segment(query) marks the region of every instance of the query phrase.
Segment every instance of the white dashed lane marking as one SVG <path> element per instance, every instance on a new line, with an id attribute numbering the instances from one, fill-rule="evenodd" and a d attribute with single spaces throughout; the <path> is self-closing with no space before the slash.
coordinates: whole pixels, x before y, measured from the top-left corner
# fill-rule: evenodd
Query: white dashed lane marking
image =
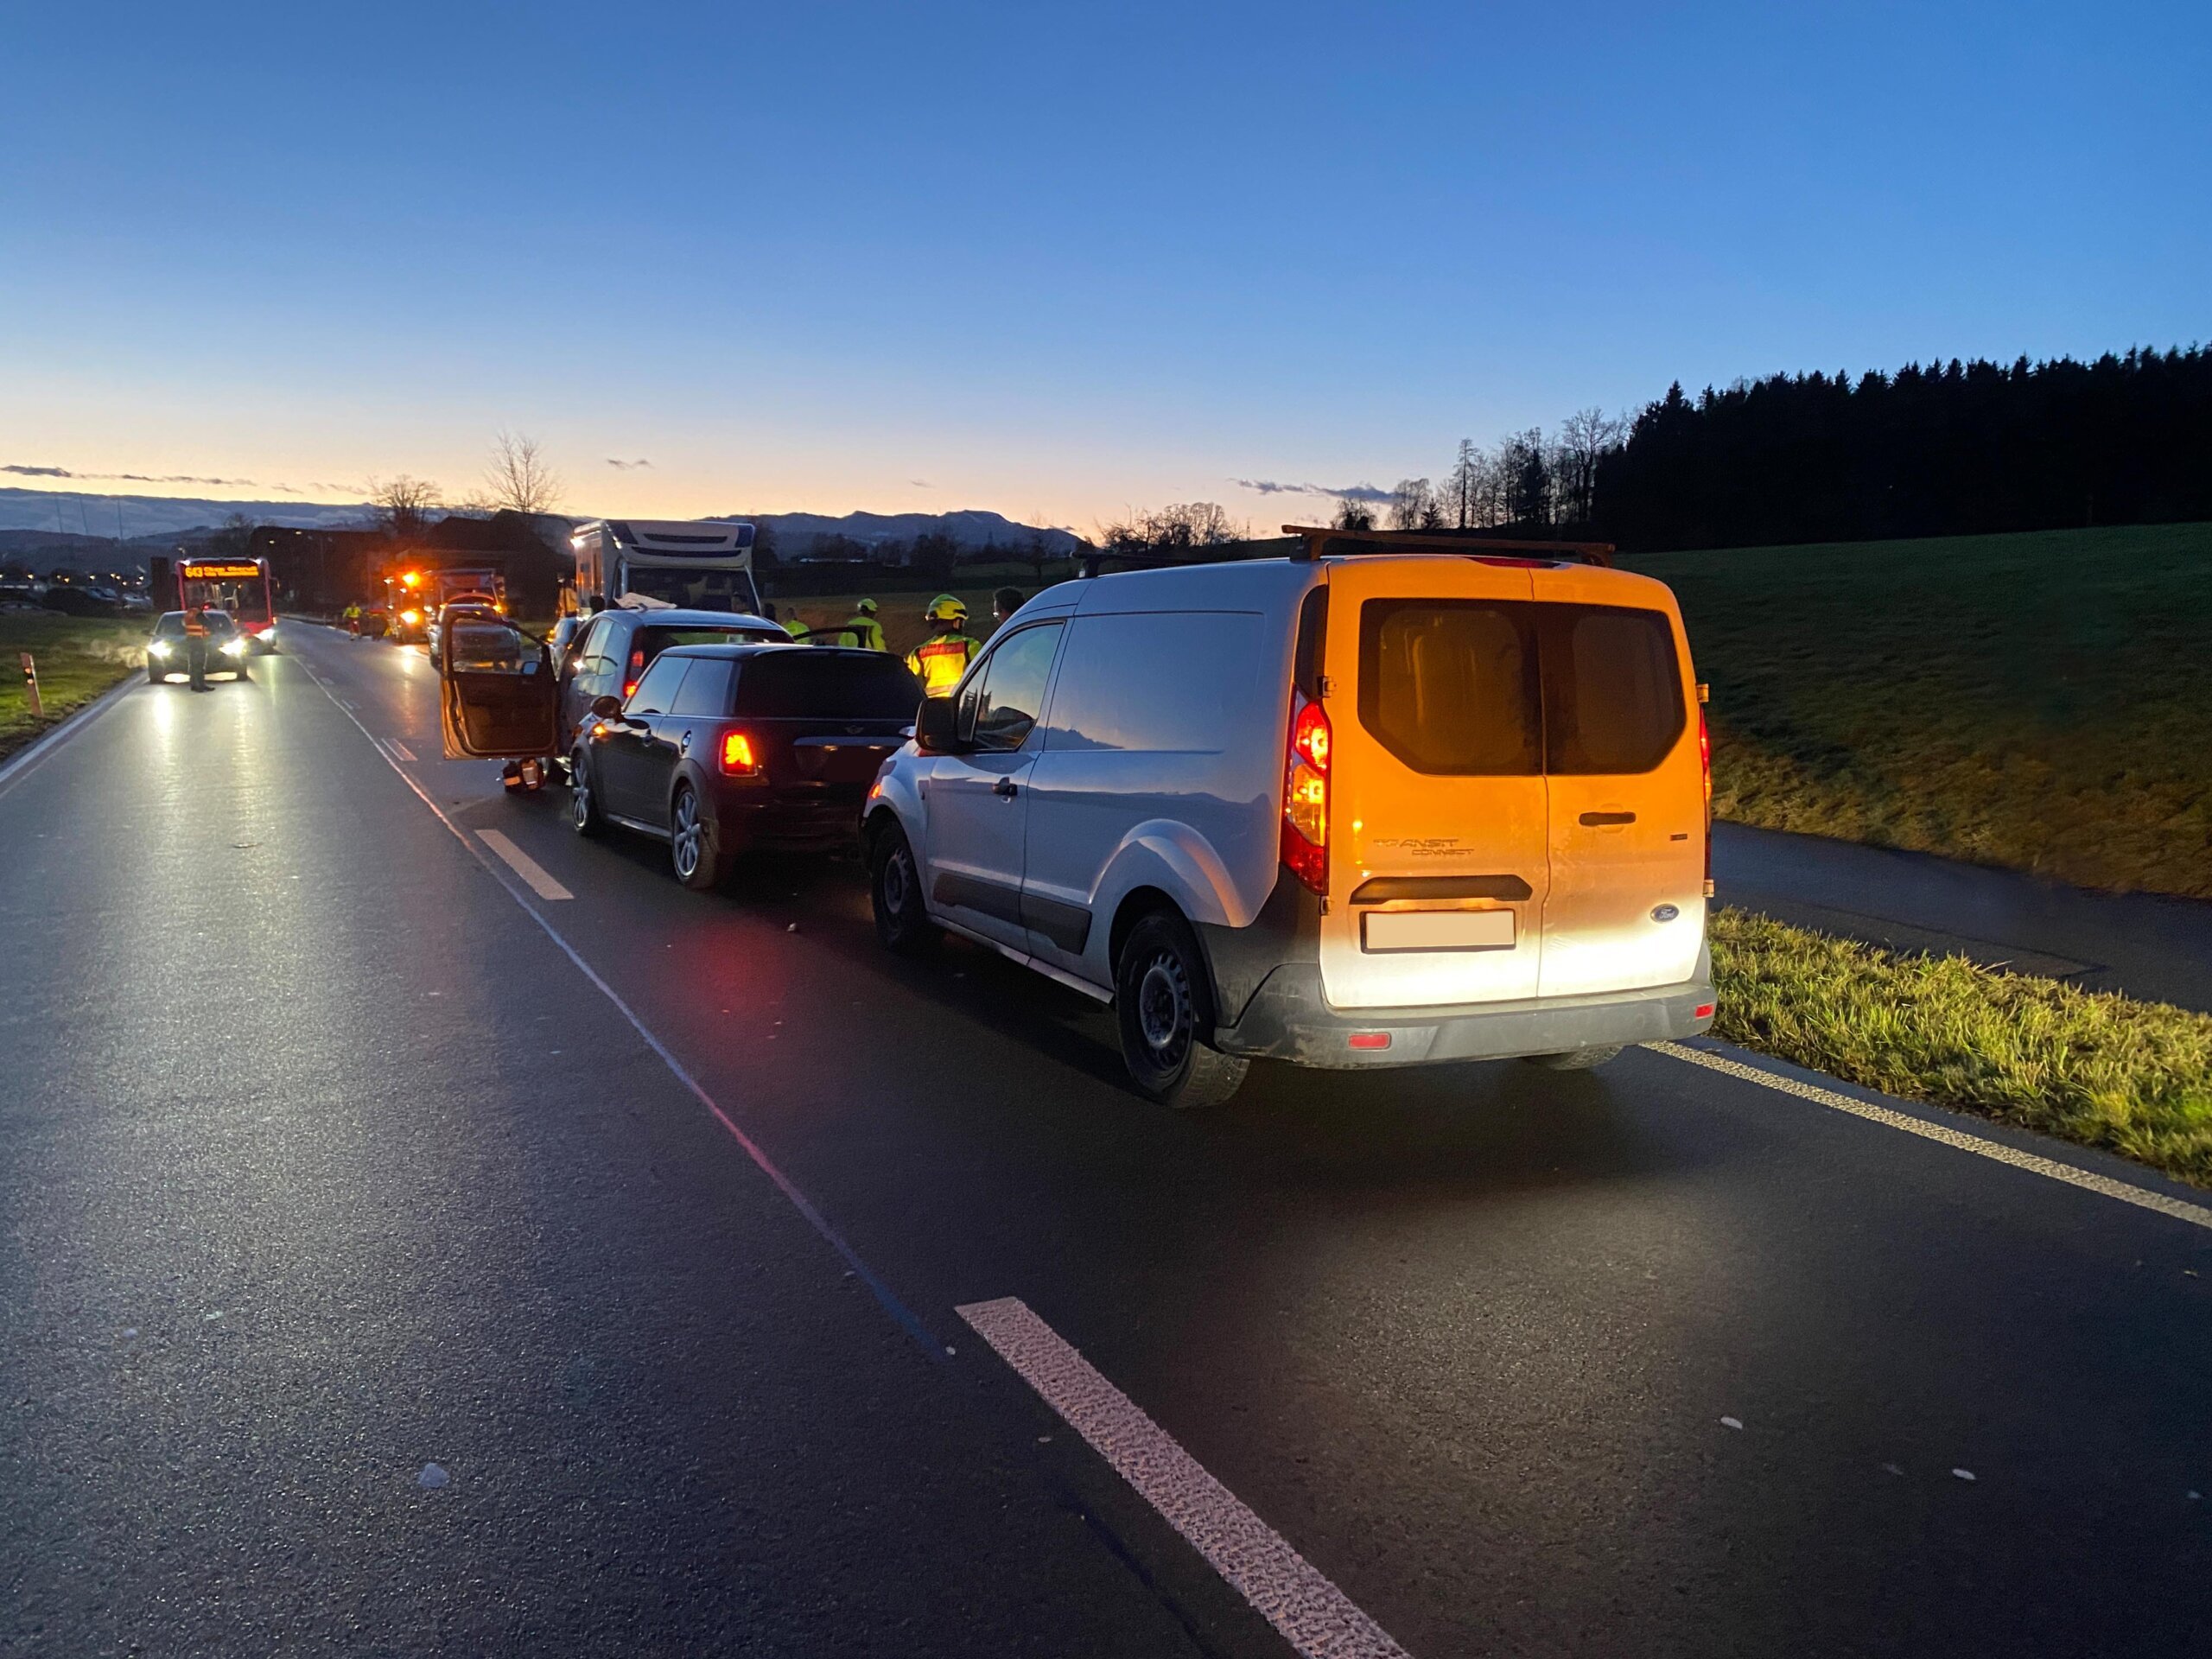
<path id="1" fill-rule="evenodd" d="M 2202 1228 L 2212 1230 L 2212 1209 L 2027 1152 L 1945 1125 L 1749 1065 L 1719 1054 L 1664 1040 L 1645 1044 L 1646 1047 L 1675 1058 L 1796 1096 Z"/>
<path id="2" fill-rule="evenodd" d="M 412 763 L 416 762 L 417 757 L 404 744 L 396 738 L 386 740 L 389 747 L 397 759 L 404 762 Z"/>
<path id="3" fill-rule="evenodd" d="M 510 867 L 540 898 L 550 900 L 568 900 L 575 895 L 501 831 L 487 830 L 477 832 L 485 845 Z"/>
<path id="4" fill-rule="evenodd" d="M 1302 1655 L 1311 1659 L 1407 1659 L 1404 1649 L 1332 1583 L 1208 1472 L 1172 1438 L 1017 1298 L 961 1306 L 955 1310 L 1058 1414 Z"/>

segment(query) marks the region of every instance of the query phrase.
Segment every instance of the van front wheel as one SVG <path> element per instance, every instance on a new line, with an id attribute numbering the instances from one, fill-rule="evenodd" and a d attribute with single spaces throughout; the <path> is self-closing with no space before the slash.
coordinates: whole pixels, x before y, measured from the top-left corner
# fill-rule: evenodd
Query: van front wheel
<path id="1" fill-rule="evenodd" d="M 1524 1057 L 1529 1064 L 1555 1071 L 1576 1071 L 1590 1069 L 1608 1062 L 1619 1054 L 1622 1046 L 1617 1045 L 1586 1046 L 1560 1053 Z"/>
<path id="2" fill-rule="evenodd" d="M 1122 1046 L 1126 1065 L 1138 1090 L 1154 1100 L 1184 1110 L 1219 1105 L 1236 1094 L 1249 1067 L 1247 1059 L 1222 1054 L 1200 1040 L 1212 1027 L 1211 990 L 1205 963 L 1193 934 L 1179 917 L 1156 912 L 1138 923 L 1124 945 L 1116 967 L 1116 1001 Z"/>

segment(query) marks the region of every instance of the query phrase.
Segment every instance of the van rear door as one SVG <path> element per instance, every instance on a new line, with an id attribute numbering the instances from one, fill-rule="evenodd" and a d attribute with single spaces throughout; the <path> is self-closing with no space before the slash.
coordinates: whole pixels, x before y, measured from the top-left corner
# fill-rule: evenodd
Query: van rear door
<path id="1" fill-rule="evenodd" d="M 1580 566 L 1564 566 L 1533 573 L 1543 671 L 1552 869 L 1539 989 L 1548 997 L 1678 984 L 1692 976 L 1704 938 L 1705 798 L 1689 648 L 1672 597 L 1662 585 Z"/>
<path id="2" fill-rule="evenodd" d="M 1537 657 L 1531 629 L 1531 571 L 1524 565 L 1452 556 L 1360 557 L 1332 566 L 1323 663 L 1330 730 L 1327 876 L 1330 904 L 1321 923 L 1320 962 L 1326 998 L 1338 1008 L 1414 1007 L 1528 999 L 1538 995 L 1550 867 Z"/>

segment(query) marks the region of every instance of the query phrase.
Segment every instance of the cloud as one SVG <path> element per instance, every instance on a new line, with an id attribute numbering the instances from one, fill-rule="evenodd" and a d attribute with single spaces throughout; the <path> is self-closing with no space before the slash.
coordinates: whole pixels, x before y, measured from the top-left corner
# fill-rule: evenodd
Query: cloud
<path id="1" fill-rule="evenodd" d="M 642 458 L 632 460 L 625 460 L 614 458 L 607 458 L 606 464 L 617 470 L 626 471 L 650 468 L 652 464 L 649 459 Z"/>
<path id="2" fill-rule="evenodd" d="M 130 474 L 84 474 L 60 467 L 14 463 L 0 465 L 0 473 L 22 476 L 104 482 L 122 481 L 226 487 L 266 487 L 251 480 L 186 475 L 153 475 Z"/>
<path id="3" fill-rule="evenodd" d="M 1340 486 L 1330 486 L 1310 483 L 1295 483 L 1263 480 L 1236 479 L 1230 480 L 1239 486 L 1262 495 L 1285 494 L 1309 495 L 1370 503 L 1385 502 L 1392 499 L 1392 491 L 1365 483 Z"/>
<path id="4" fill-rule="evenodd" d="M 916 478 L 909 480 L 911 486 L 917 488 L 928 489 L 934 487 L 928 480 Z"/>

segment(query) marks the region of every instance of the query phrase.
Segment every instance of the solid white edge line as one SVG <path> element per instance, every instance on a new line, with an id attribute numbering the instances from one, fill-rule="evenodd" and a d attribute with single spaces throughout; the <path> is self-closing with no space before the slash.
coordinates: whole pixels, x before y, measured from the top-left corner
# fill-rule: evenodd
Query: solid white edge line
<path id="1" fill-rule="evenodd" d="M 955 1310 L 1083 1439 L 1292 1644 L 1308 1659 L 1408 1659 L 1404 1649 L 1381 1628 L 1019 1299 L 1008 1297 L 957 1306 Z"/>
<path id="2" fill-rule="evenodd" d="M 1720 1055 L 1666 1040 L 1646 1043 L 1645 1047 L 1675 1058 L 1814 1103 L 2202 1228 L 2212 1230 L 2212 1210 L 1886 1107 L 1760 1069 Z"/>
<path id="3" fill-rule="evenodd" d="M 476 832 L 480 839 L 527 883 L 542 898 L 551 901 L 573 899 L 573 893 L 502 832 L 496 830 L 480 830 Z"/>

